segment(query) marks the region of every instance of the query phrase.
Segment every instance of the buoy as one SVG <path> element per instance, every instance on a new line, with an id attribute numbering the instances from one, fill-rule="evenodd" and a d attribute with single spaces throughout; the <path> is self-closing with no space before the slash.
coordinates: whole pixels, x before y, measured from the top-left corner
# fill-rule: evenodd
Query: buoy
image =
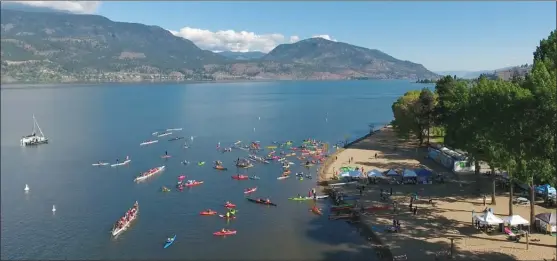
<path id="1" fill-rule="evenodd" d="M 28 192 L 30 190 L 28 185 L 26 183 L 24 190 L 24 191 Z"/>
<path id="2" fill-rule="evenodd" d="M 53 205 L 52 210 L 52 212 L 56 212 L 56 208 L 55 205 Z"/>

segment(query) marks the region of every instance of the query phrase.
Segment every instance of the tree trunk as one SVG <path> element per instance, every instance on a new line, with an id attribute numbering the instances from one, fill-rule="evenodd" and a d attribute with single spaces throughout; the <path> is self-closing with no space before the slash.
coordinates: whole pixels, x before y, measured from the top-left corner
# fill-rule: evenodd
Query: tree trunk
<path id="1" fill-rule="evenodd" d="M 490 166 L 492 182 L 492 188 L 491 199 L 491 203 L 492 205 L 496 205 L 496 182 L 495 173 L 495 169 L 491 164 Z"/>
<path id="2" fill-rule="evenodd" d="M 509 195 L 509 216 L 512 216 L 513 214 L 513 201 L 514 187 L 513 180 L 510 173 L 510 170 L 508 170 L 509 176 L 509 188 L 510 186 Z"/>
<path id="3" fill-rule="evenodd" d="M 533 177 L 530 184 L 530 220 L 531 222 L 530 227 L 534 227 L 535 225 L 535 189 L 533 179 Z"/>

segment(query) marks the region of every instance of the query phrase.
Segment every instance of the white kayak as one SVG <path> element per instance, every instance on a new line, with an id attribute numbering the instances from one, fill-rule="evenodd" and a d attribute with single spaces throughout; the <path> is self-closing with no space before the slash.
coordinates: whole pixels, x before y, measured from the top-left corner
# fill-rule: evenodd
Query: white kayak
<path id="1" fill-rule="evenodd" d="M 172 134 L 172 132 L 167 132 L 157 135 L 157 137 L 162 137 L 167 136 Z"/>
<path id="2" fill-rule="evenodd" d="M 106 162 L 100 162 L 98 163 L 93 163 L 92 166 L 105 166 L 110 164 Z"/>
<path id="3" fill-rule="evenodd" d="M 325 199 L 329 197 L 329 195 L 320 195 L 316 196 L 316 199 Z"/>
<path id="4" fill-rule="evenodd" d="M 130 162 L 131 162 L 131 160 L 127 160 L 125 161 L 120 163 L 112 164 L 111 167 L 116 167 L 126 165 Z"/>
<path id="5" fill-rule="evenodd" d="M 280 176 L 282 177 L 278 177 L 277 180 L 281 180 L 289 178 L 289 176 Z"/>
<path id="6" fill-rule="evenodd" d="M 182 131 L 182 128 L 171 128 L 166 130 L 167 132 L 176 131 Z"/>
<path id="7" fill-rule="evenodd" d="M 147 141 L 140 143 L 140 146 L 148 145 L 151 144 L 156 143 L 159 141 L 157 140 L 149 140 L 151 141 Z"/>

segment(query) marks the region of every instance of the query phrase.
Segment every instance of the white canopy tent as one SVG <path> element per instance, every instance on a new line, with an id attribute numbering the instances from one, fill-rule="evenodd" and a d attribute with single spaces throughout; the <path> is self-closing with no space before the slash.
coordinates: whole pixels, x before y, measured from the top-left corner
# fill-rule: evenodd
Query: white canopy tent
<path id="1" fill-rule="evenodd" d="M 414 171 L 409 169 L 405 169 L 403 172 L 403 177 L 406 178 L 413 178 L 417 177 L 417 175 Z"/>
<path id="2" fill-rule="evenodd" d="M 390 169 L 387 173 L 386 175 L 389 176 L 399 176 L 399 175 L 394 169 Z"/>
<path id="3" fill-rule="evenodd" d="M 508 216 L 503 218 L 504 223 L 508 224 L 512 226 L 523 225 L 528 225 L 529 223 L 529 221 L 528 221 L 520 216 L 521 215 L 514 215 L 512 216 Z"/>
<path id="4" fill-rule="evenodd" d="M 482 215 L 476 215 L 476 217 L 475 217 L 481 224 L 494 225 L 504 223 L 504 221 L 490 212 L 487 212 Z"/>

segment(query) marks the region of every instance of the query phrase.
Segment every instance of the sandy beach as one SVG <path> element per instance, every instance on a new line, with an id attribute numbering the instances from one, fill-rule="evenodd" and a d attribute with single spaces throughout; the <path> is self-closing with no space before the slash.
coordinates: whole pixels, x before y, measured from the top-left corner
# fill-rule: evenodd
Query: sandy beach
<path id="1" fill-rule="evenodd" d="M 333 153 L 320 170 L 320 181 L 329 181 L 342 166 L 362 167 L 366 172 L 373 169 L 384 171 L 392 168 L 397 169 L 425 167 L 436 173 L 445 173 L 445 184 L 393 185 L 385 184 L 367 185 L 361 200 L 364 206 L 390 204 L 394 201 L 398 206 L 396 213 L 392 210 L 377 211 L 362 217 L 360 227 L 364 226 L 374 234 L 371 239 L 382 254 L 384 260 L 393 260 L 393 256 L 407 255 L 399 260 L 448 260 L 453 239 L 453 259 L 496 260 L 551 260 L 555 258 L 557 245 L 555 236 L 536 233 L 533 227 L 527 244 L 524 238 L 517 242 L 508 240 L 506 235 L 502 233 L 487 234 L 474 228 L 472 221 L 472 211 L 478 213 L 489 207 L 494 210 L 494 214 L 501 218 L 508 215 L 508 196 L 503 191 L 496 196 L 496 205 L 490 205 L 490 195 L 484 207 L 483 199 L 478 193 L 478 187 L 482 194 L 491 195 L 491 180 L 483 175 L 479 179 L 473 174 L 453 174 L 442 166 L 426 158 L 426 149 L 417 149 L 416 143 L 398 139 L 391 126 L 387 126 L 380 131 Z M 514 205 L 514 214 L 529 220 L 530 207 Z M 386 232 L 385 228 L 391 225 L 393 218 L 399 219 L 402 229 L 397 233 Z M 393 195 L 388 203 L 380 200 L 380 189 L 389 190 L 393 188 Z M 419 207 L 415 216 L 409 208 L 410 196 L 414 192 L 420 196 L 412 205 Z M 556 212 L 536 205 L 536 213 Z M 345 187 L 349 194 L 358 194 L 356 187 Z"/>

